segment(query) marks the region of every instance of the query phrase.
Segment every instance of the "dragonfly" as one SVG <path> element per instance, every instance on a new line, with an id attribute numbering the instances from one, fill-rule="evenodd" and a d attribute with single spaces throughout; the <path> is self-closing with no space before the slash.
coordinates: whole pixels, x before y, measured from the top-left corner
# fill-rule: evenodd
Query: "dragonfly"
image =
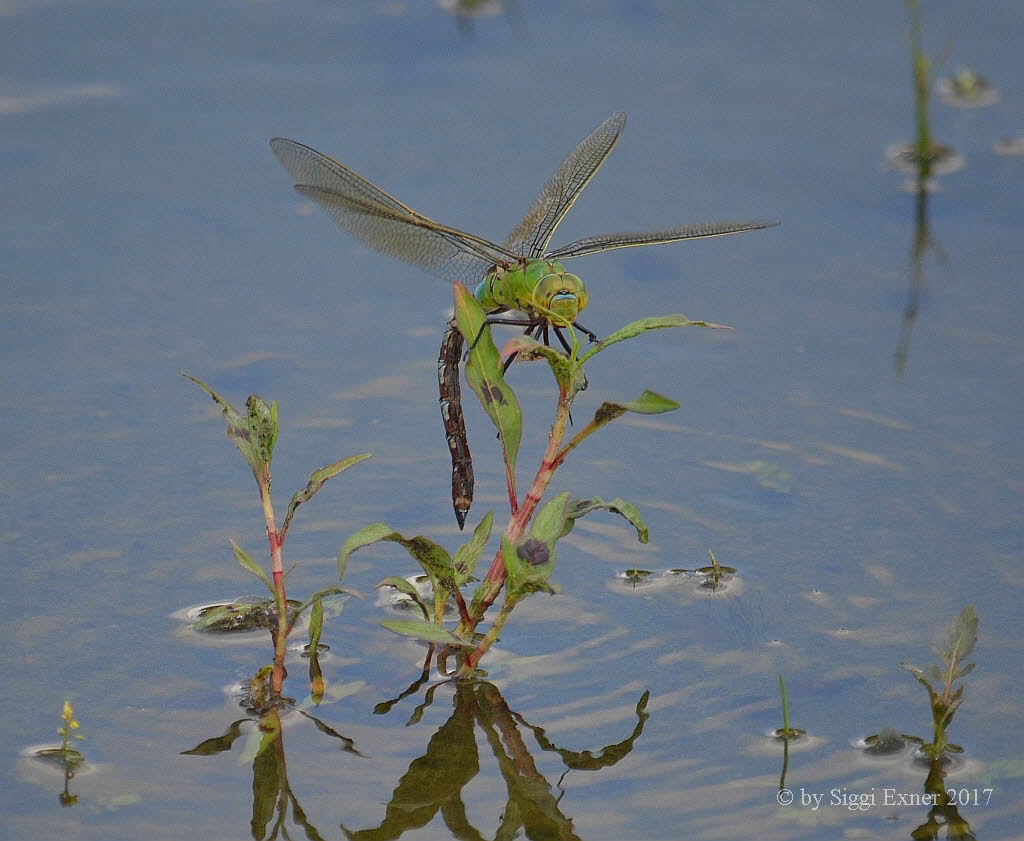
<path id="1" fill-rule="evenodd" d="M 488 315 L 488 323 L 524 326 L 526 333 L 547 342 L 552 331 L 567 352 L 572 352 L 562 330 L 576 329 L 595 342 L 598 337 L 577 320 L 590 298 L 581 277 L 564 269 L 563 261 L 617 249 L 715 237 L 777 226 L 776 220 L 702 222 L 642 232 L 598 234 L 551 249 L 550 242 L 560 223 L 618 142 L 625 125 L 625 113 L 618 112 L 605 119 L 576 146 L 555 170 L 518 224 L 501 244 L 434 221 L 409 207 L 338 161 L 296 141 L 276 137 L 269 142 L 274 153 L 294 180 L 296 191 L 321 206 L 340 228 L 374 250 L 420 268 L 442 280 L 476 284 L 475 295 Z M 461 407 L 458 367 L 464 340 L 452 321 L 445 333 L 439 355 L 439 386 L 441 410 L 452 461 L 452 501 L 460 530 L 473 500 L 473 470 Z"/>

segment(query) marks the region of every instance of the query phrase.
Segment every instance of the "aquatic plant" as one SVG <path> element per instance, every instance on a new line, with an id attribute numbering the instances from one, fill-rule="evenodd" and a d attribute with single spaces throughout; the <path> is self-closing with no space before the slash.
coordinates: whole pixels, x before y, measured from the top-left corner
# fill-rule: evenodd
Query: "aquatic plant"
<path id="1" fill-rule="evenodd" d="M 783 763 L 780 775 L 779 792 L 785 790 L 785 781 L 788 769 L 789 755 L 789 742 L 801 738 L 806 735 L 806 730 L 790 727 L 788 696 L 787 690 L 783 674 L 779 673 L 779 684 L 783 722 L 783 727 L 774 731 L 774 736 L 783 742 Z"/>
<path id="2" fill-rule="evenodd" d="M 675 410 L 679 403 L 647 390 L 634 400 L 602 403 L 591 420 L 568 439 L 569 416 L 574 400 L 587 383 L 583 365 L 611 346 L 655 329 L 688 326 L 721 327 L 675 315 L 642 319 L 629 324 L 585 349 L 571 330 L 572 344 L 564 353 L 525 335 L 512 338 L 502 355 L 494 344 L 485 312 L 478 301 L 462 284 L 455 284 L 456 325 L 470 350 L 465 368 L 467 381 L 497 430 L 504 463 L 510 516 L 492 563 L 470 600 L 462 593 L 492 532 L 493 516 L 489 512 L 477 526 L 472 537 L 453 556 L 437 543 L 423 536 L 406 538 L 383 523 L 367 526 L 350 537 L 341 550 L 338 563 L 342 565 L 352 551 L 382 540 L 400 543 L 421 566 L 431 582 L 433 605 L 428 605 L 409 582 L 394 575 L 378 584 L 397 588 L 419 606 L 423 620 L 391 620 L 380 623 L 389 630 L 433 644 L 460 648 L 458 676 L 472 676 L 481 658 L 497 639 L 516 604 L 536 592 L 558 592 L 550 579 L 555 567 L 557 542 L 571 531 L 578 519 L 600 509 L 619 514 L 635 528 L 639 542 L 647 543 L 648 530 L 636 507 L 622 499 L 574 498 L 566 491 L 539 507 L 558 468 L 579 445 L 599 429 L 627 413 L 654 414 Z M 503 375 L 512 354 L 523 360 L 543 360 L 550 366 L 557 388 L 555 410 L 546 448 L 526 495 L 521 498 L 517 491 L 516 463 L 523 427 L 519 401 Z M 475 630 L 504 591 L 502 604 L 488 631 L 480 638 Z M 459 620 L 454 631 L 443 627 L 445 607 L 451 599 L 456 604 Z"/>
<path id="3" fill-rule="evenodd" d="M 369 454 L 356 455 L 324 466 L 312 472 L 306 486 L 292 496 L 282 523 L 278 527 L 271 495 L 271 463 L 279 430 L 278 407 L 276 401 L 269 404 L 256 394 L 248 396 L 245 415 L 202 381 L 182 371 L 184 376 L 206 392 L 221 409 L 227 424 L 227 434 L 253 472 L 259 491 L 269 545 L 271 565 L 270 575 L 242 548 L 232 541 L 232 551 L 237 562 L 265 585 L 272 597 L 272 602 L 238 602 L 205 612 L 195 626 L 201 630 L 223 623 L 236 624 L 246 617 L 261 613 L 267 620 L 274 646 L 274 663 L 270 679 L 272 693 L 280 695 L 286 673 L 284 663 L 288 637 L 305 611 L 310 610 L 310 675 L 314 696 L 324 688 L 317 653 L 323 621 L 323 598 L 346 591 L 336 586 L 321 589 L 304 602 L 289 602 L 286 593 L 286 571 L 283 565 L 282 550 L 295 513 L 299 506 L 308 501 L 330 480 L 354 465 L 369 458 Z M 344 574 L 344 567 L 339 566 L 339 580 Z"/>
<path id="4" fill-rule="evenodd" d="M 43 760 L 59 764 L 64 774 L 64 789 L 58 795 L 59 803 L 66 808 L 78 802 L 78 796 L 69 791 L 70 780 L 74 778 L 76 770 L 86 761 L 81 752 L 71 746 L 71 739 L 82 741 L 86 737 L 78 732 L 80 725 L 76 717 L 70 700 L 64 700 L 61 716 L 62 724 L 56 731 L 62 738 L 61 746 L 57 748 L 44 748 L 35 752 L 35 756 Z"/>
<path id="5" fill-rule="evenodd" d="M 928 693 L 933 721 L 933 737 L 931 742 L 922 744 L 922 751 L 932 759 L 940 758 L 949 753 L 961 753 L 963 748 L 948 741 L 947 729 L 963 699 L 964 685 L 961 680 L 973 671 L 975 664 L 966 662 L 977 642 L 978 618 L 973 606 L 967 605 L 949 626 L 943 643 L 932 643 L 931 650 L 941 663 L 920 667 L 901 661 L 900 666 L 909 671 Z"/>

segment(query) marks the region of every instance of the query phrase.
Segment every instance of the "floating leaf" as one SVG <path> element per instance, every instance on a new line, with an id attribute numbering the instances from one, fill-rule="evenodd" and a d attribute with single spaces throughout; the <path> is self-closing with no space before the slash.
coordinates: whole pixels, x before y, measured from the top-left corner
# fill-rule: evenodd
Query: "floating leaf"
<path id="1" fill-rule="evenodd" d="M 282 540 L 288 529 L 295 512 L 298 506 L 310 500 L 324 485 L 328 480 L 338 475 L 350 467 L 371 457 L 368 453 L 350 457 L 322 467 L 312 473 L 304 489 L 295 493 L 290 501 L 280 534 Z"/>
<path id="2" fill-rule="evenodd" d="M 456 586 L 461 588 L 469 579 L 473 572 L 484 547 L 489 539 L 493 523 L 493 513 L 488 511 L 476 528 L 471 539 L 457 549 L 452 560 Z"/>
<path id="3" fill-rule="evenodd" d="M 643 318 L 628 324 L 606 337 L 591 347 L 579 360 L 581 364 L 608 347 L 622 341 L 630 339 L 651 330 L 674 327 L 703 327 L 719 329 L 731 329 L 726 326 L 702 321 L 693 321 L 679 314 L 664 316 Z"/>
<path id="4" fill-rule="evenodd" d="M 210 606 L 201 610 L 199 617 L 192 625 L 193 630 L 203 632 L 229 632 L 250 631 L 271 626 L 273 617 L 274 605 L 273 600 L 261 600 L 248 603 L 237 603 Z"/>
<path id="5" fill-rule="evenodd" d="M 397 634 L 429 643 L 467 648 L 472 649 L 476 647 L 475 643 L 462 640 L 451 632 L 439 626 L 427 621 L 407 620 L 387 620 L 378 623 L 383 627 Z"/>
<path id="6" fill-rule="evenodd" d="M 270 578 L 266 574 L 260 566 L 240 547 L 233 541 L 231 541 L 232 550 L 237 561 L 242 567 L 253 574 L 261 580 L 272 594 L 274 593 L 274 588 Z"/>
<path id="7" fill-rule="evenodd" d="M 507 476 L 515 476 L 515 465 L 522 434 L 522 415 L 516 396 L 504 379 L 503 362 L 491 336 L 482 307 L 464 285 L 455 283 L 455 314 L 457 325 L 470 350 L 465 369 L 466 380 L 478 397 L 484 409 L 497 429 L 502 444 Z"/>
<path id="8" fill-rule="evenodd" d="M 377 584 L 376 587 L 389 586 L 397 590 L 401 593 L 409 597 L 411 601 L 417 605 L 422 612 L 425 620 L 429 620 L 429 612 L 418 591 L 414 585 L 406 579 L 398 576 L 389 576 Z"/>

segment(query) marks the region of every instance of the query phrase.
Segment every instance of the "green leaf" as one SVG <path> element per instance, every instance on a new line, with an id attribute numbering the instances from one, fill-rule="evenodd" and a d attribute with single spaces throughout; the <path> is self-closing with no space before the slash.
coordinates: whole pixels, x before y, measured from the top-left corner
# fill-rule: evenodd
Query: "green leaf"
<path id="1" fill-rule="evenodd" d="M 944 659 L 948 667 L 954 668 L 971 655 L 977 643 L 978 617 L 972 605 L 967 605 L 963 609 L 957 619 L 952 622 L 946 633 Z"/>
<path id="2" fill-rule="evenodd" d="M 328 587 L 316 592 L 308 599 L 293 610 L 290 615 L 290 625 L 293 626 L 305 611 L 317 600 L 321 600 L 330 596 L 345 594 L 359 596 L 353 591 L 339 587 Z M 335 609 L 334 615 L 340 614 L 340 609 Z"/>
<path id="3" fill-rule="evenodd" d="M 489 539 L 493 523 L 493 512 L 487 512 L 474 531 L 472 538 L 460 547 L 456 552 L 452 561 L 456 586 L 460 587 L 468 581 L 473 572 L 484 547 Z"/>
<path id="4" fill-rule="evenodd" d="M 475 643 L 462 640 L 446 629 L 427 621 L 407 620 L 389 620 L 378 623 L 383 627 L 397 634 L 429 643 L 454 646 L 472 649 L 476 647 Z"/>
<path id="5" fill-rule="evenodd" d="M 628 401 L 605 402 L 597 409 L 593 422 L 595 428 L 599 428 L 626 413 L 631 412 L 641 414 L 657 414 L 675 410 L 681 407 L 679 403 L 649 390 L 645 390 L 635 401 Z"/>
<path id="6" fill-rule="evenodd" d="M 579 360 L 581 364 L 603 350 L 619 342 L 633 338 L 647 331 L 673 327 L 685 327 L 690 326 L 720 329 L 731 329 L 726 326 L 702 321 L 693 321 L 679 314 L 665 316 L 644 318 L 630 323 L 609 335 L 591 347 Z"/>
<path id="7" fill-rule="evenodd" d="M 363 528 L 349 538 L 344 545 L 339 556 L 339 574 L 343 574 L 343 569 L 351 552 L 375 542 L 386 541 L 400 543 L 420 565 L 433 581 L 438 581 L 450 590 L 455 587 L 455 575 L 450 555 L 442 546 L 423 536 L 406 538 L 383 523 L 377 523 Z"/>
<path id="8" fill-rule="evenodd" d="M 246 402 L 247 414 L 247 423 L 250 435 L 250 440 L 257 444 L 261 460 L 266 465 L 270 465 L 278 432 L 278 410 L 276 401 L 269 405 L 258 395 L 253 394 L 248 397 Z"/>
<path id="9" fill-rule="evenodd" d="M 389 586 L 397 590 L 401 593 L 407 596 L 418 606 L 422 613 L 425 620 L 429 620 L 429 611 L 418 591 L 414 585 L 406 579 L 398 576 L 389 576 L 384 579 L 375 586 L 377 588 L 384 586 Z"/>
<path id="10" fill-rule="evenodd" d="M 510 597 L 517 600 L 536 592 L 556 593 L 555 588 L 549 583 L 549 579 L 555 568 L 556 538 L 544 539 L 532 534 L 513 545 L 503 535 L 502 540 L 502 560 L 506 571 L 508 592 Z"/>
<path id="11" fill-rule="evenodd" d="M 649 531 L 642 517 L 637 509 L 633 504 L 618 498 L 609 502 L 604 501 L 598 498 L 576 499 L 566 508 L 565 528 L 562 533 L 562 537 L 570 532 L 576 520 L 595 510 L 601 509 L 616 513 L 623 517 L 635 528 L 639 542 L 647 544 L 649 537 Z"/>
<path id="12" fill-rule="evenodd" d="M 459 282 L 455 286 L 455 316 L 458 327 L 470 349 L 465 369 L 466 380 L 477 396 L 498 432 L 502 443 L 507 475 L 514 477 L 515 465 L 522 434 L 522 415 L 516 396 L 505 381 L 503 373 L 503 361 L 492 339 L 484 311 L 474 296 Z"/>
<path id="13" fill-rule="evenodd" d="M 260 566 L 240 547 L 233 541 L 231 541 L 232 550 L 237 561 L 242 567 L 253 574 L 261 580 L 272 594 L 274 593 L 273 583 Z"/>
<path id="14" fill-rule="evenodd" d="M 323 626 L 323 608 L 321 599 L 318 595 L 313 597 L 309 629 L 309 648 L 311 657 L 315 656 L 321 635 Z"/>
<path id="15" fill-rule="evenodd" d="M 642 414 L 656 414 L 674 410 L 680 407 L 677 402 L 649 390 L 645 390 L 636 400 L 628 401 L 605 402 L 598 408 L 593 419 L 575 435 L 562 451 L 561 456 L 565 455 L 598 429 L 616 419 L 627 412 L 632 412 Z"/>
<path id="16" fill-rule="evenodd" d="M 281 530 L 281 538 L 287 532 L 291 521 L 298 506 L 310 500 L 324 485 L 328 480 L 338 475 L 350 467 L 371 457 L 371 454 L 362 454 L 338 461 L 320 468 L 312 473 L 305 488 L 295 493 L 290 501 Z"/>
<path id="17" fill-rule="evenodd" d="M 347 565 L 348 559 L 352 552 L 383 539 L 386 535 L 392 533 L 392 529 L 384 523 L 377 523 L 362 528 L 350 536 L 343 545 L 338 555 L 338 574 L 339 580 L 343 580 Z"/>
<path id="18" fill-rule="evenodd" d="M 534 517 L 530 531 L 530 535 L 545 542 L 553 542 L 569 532 L 564 528 L 566 521 L 566 505 L 570 496 L 570 492 L 563 492 L 550 500 Z"/>
<path id="19" fill-rule="evenodd" d="M 259 447 L 251 435 L 247 421 L 232 404 L 199 379 L 185 372 L 181 372 L 182 375 L 197 385 L 204 391 L 220 406 L 224 418 L 227 424 L 227 436 L 235 445 L 259 481 L 262 471 L 261 452 Z"/>

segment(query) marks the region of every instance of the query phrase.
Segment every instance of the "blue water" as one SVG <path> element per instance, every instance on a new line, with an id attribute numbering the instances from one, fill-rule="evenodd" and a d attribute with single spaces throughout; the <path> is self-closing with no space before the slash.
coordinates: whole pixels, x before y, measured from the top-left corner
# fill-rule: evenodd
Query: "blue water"
<path id="1" fill-rule="evenodd" d="M 735 329 L 659 331 L 597 357 L 573 413 L 581 425 L 602 400 L 629 399 L 649 387 L 683 403 L 676 414 L 621 419 L 574 452 L 551 489 L 635 501 L 652 529 L 645 547 L 614 517 L 592 514 L 562 543 L 556 577 L 565 593 L 522 604 L 486 665 L 509 707 L 567 751 L 599 750 L 631 735 L 638 698 L 650 689 L 649 719 L 627 755 L 608 768 L 570 771 L 517 720 L 501 732 L 507 748 L 517 726 L 552 801 L 564 789 L 551 837 L 602 839 L 747 838 L 754 823 L 761 838 L 904 838 L 927 818 L 927 807 L 777 806 L 782 749 L 763 737 L 782 723 L 776 677 L 785 672 L 792 720 L 814 739 L 790 755 L 786 782 L 797 792 L 921 792 L 925 772 L 907 762 L 868 764 L 851 743 L 884 727 L 930 736 L 928 697 L 898 662 L 927 663 L 929 646 L 968 602 L 980 615 L 981 638 L 950 737 L 967 751 L 950 786 L 993 790 L 988 805 L 961 809 L 979 839 L 1014 839 L 1021 806 L 1021 486 L 1022 159 L 993 154 L 991 143 L 1024 131 L 1019 3 L 923 3 L 926 49 L 946 55 L 939 77 L 966 63 L 997 83 L 1001 102 L 983 110 L 932 105 L 933 133 L 967 159 L 930 197 L 923 288 L 912 290 L 915 199 L 884 164 L 885 150 L 914 131 L 905 12 L 902 4 L 518 2 L 505 13 L 459 21 L 430 0 L 128 3 L 9 2 L 0 5 L 0 205 L 3 211 L 3 586 L 2 809 L 5 839 L 250 838 L 253 769 L 241 743 L 214 758 L 179 755 L 246 715 L 224 688 L 253 674 L 270 656 L 263 640 L 222 644 L 189 636 L 172 612 L 258 588 L 231 560 L 229 538 L 262 559 L 263 524 L 253 485 L 212 404 L 176 372 L 187 369 L 239 404 L 253 391 L 281 403 L 282 429 L 273 471 L 278 509 L 317 465 L 359 452 L 374 453 L 299 510 L 287 547 L 294 595 L 332 584 L 338 547 L 355 528 L 377 521 L 457 547 L 433 362 L 452 296 L 444 283 L 357 245 L 294 192 L 266 142 L 286 135 L 333 155 L 430 217 L 500 242 L 564 154 L 610 112 L 629 112 L 626 134 L 553 240 L 723 218 L 780 218 L 781 228 L 694 243 L 613 252 L 573 262 L 592 294 L 584 323 L 602 336 L 640 316 L 681 312 Z M 327 622 L 325 676 L 337 691 L 315 715 L 357 744 L 358 757 L 302 719 L 285 727 L 289 780 L 310 822 L 327 839 L 379 825 L 393 789 L 454 710 L 452 690 L 442 686 L 416 726 L 403 726 L 424 694 L 373 715 L 419 675 L 422 650 L 376 627 L 383 611 L 368 597 Z M 52 741 L 65 697 L 74 701 L 89 769 L 70 782 L 79 802 L 60 809 L 61 778 L 18 756 L 23 748 Z M 469 824 L 491 838 L 511 799 L 485 728 L 476 723 L 481 769 L 462 793 Z M 527 413 L 519 483 L 541 456 L 553 407 L 547 371 L 524 364 L 509 375 Z M 703 567 L 709 547 L 740 575 L 725 592 L 708 596 L 666 578 L 650 588 L 624 588 L 617 571 Z M 502 467 L 486 417 L 467 405 L 479 490 L 471 522 L 490 507 L 503 523 Z M 416 571 L 396 546 L 356 554 L 346 582 L 369 595 L 382 576 Z M 440 813 L 406 838 L 454 838 Z M 304 661 L 295 660 L 289 690 L 302 700 Z"/>

